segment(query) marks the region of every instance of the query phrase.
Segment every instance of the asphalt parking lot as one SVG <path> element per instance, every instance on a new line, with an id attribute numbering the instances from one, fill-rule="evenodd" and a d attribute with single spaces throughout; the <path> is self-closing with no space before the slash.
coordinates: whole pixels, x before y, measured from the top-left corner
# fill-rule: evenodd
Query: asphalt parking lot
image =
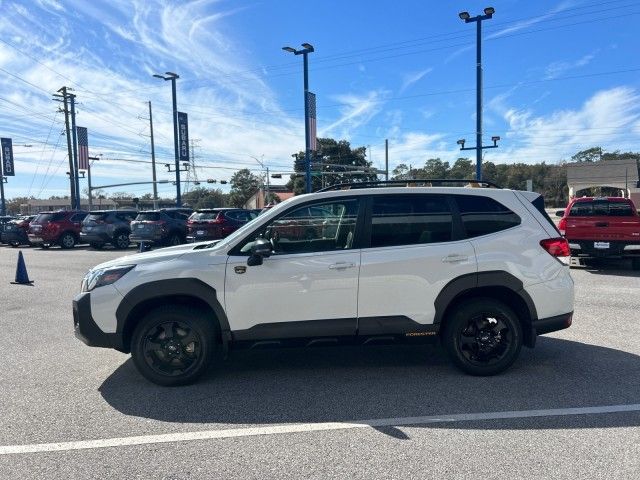
<path id="1" fill-rule="evenodd" d="M 22 248 L 33 286 L 12 285 L 18 250 L 0 246 L 0 325 L 2 329 L 0 379 L 0 478 L 144 478 L 173 479 L 212 478 L 551 478 L 640 478 L 640 274 L 625 263 L 572 270 L 576 285 L 576 304 L 573 327 L 538 339 L 536 350 L 524 349 L 518 362 L 506 373 L 489 379 L 465 376 L 451 366 L 438 346 L 388 347 L 345 347 L 237 352 L 196 385 L 170 389 L 149 384 L 137 374 L 128 355 L 109 350 L 86 347 L 73 336 L 71 302 L 88 267 L 124 254 L 113 250 L 95 251 L 80 247 L 71 251 Z M 38 444 L 52 444 L 37 453 Z"/>

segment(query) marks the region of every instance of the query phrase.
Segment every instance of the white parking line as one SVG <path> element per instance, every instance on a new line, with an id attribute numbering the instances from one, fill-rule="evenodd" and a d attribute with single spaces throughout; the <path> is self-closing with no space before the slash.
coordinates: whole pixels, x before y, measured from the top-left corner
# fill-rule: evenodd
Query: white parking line
<path id="1" fill-rule="evenodd" d="M 0 455 L 21 454 L 45 452 L 54 452 L 140 445 L 201 440 L 207 440 L 307 432 L 401 426 L 457 422 L 557 416 L 597 414 L 640 411 L 640 404 L 537 410 L 490 412 L 480 413 L 391 418 L 367 420 L 348 423 L 344 422 L 311 423 L 256 427 L 174 433 L 66 442 L 0 446 Z"/>

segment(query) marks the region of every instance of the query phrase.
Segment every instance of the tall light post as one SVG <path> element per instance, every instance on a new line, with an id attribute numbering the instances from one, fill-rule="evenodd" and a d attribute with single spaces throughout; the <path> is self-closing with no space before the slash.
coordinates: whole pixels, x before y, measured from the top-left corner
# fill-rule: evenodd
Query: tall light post
<path id="1" fill-rule="evenodd" d="M 172 87 L 173 118 L 174 136 L 175 162 L 175 170 L 176 178 L 175 182 L 176 188 L 176 206 L 181 208 L 181 196 L 180 173 L 179 153 L 178 136 L 177 113 L 176 86 L 176 79 L 181 78 L 176 73 L 170 72 L 165 72 L 166 75 L 154 74 L 153 77 L 162 79 L 166 81 L 171 81 Z"/>
<path id="2" fill-rule="evenodd" d="M 304 77 L 304 94 L 305 116 L 305 167 L 306 193 L 310 193 L 312 190 L 311 173 L 310 148 L 310 143 L 309 106 L 309 100 L 308 96 L 309 91 L 308 84 L 308 54 L 314 52 L 314 47 L 308 43 L 303 43 L 302 45 L 303 49 L 299 50 L 287 46 L 282 48 L 282 49 L 295 55 L 303 55 Z"/>
<path id="3" fill-rule="evenodd" d="M 482 150 L 486 148 L 497 148 L 497 141 L 500 137 L 493 137 L 494 145 L 490 146 L 482 146 L 482 74 L 482 62 L 481 27 L 482 21 L 491 19 L 496 10 L 492 7 L 488 7 L 484 9 L 484 15 L 479 15 L 471 18 L 467 11 L 460 12 L 458 17 L 466 23 L 470 23 L 475 22 L 477 26 L 476 73 L 477 90 L 476 101 L 476 146 L 464 148 L 465 139 L 456 142 L 461 146 L 461 150 L 476 150 L 476 180 L 482 180 Z"/>
<path id="4" fill-rule="evenodd" d="M 269 175 L 269 167 L 264 164 L 263 160 L 259 160 L 257 157 L 250 155 L 249 156 L 257 162 L 262 168 L 266 173 L 265 172 L 266 177 L 266 181 L 262 183 L 265 188 L 264 195 L 264 206 L 266 206 L 268 202 L 270 190 Z M 264 155 L 262 155 L 263 159 Z"/>

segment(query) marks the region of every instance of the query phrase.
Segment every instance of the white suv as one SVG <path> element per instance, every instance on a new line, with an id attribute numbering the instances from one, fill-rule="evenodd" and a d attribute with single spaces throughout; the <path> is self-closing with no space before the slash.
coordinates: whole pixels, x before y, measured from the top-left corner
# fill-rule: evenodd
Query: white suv
<path id="1" fill-rule="evenodd" d="M 72 301 L 76 334 L 85 344 L 130 352 L 141 375 L 161 385 L 189 384 L 197 379 L 220 353 L 226 354 L 231 347 L 427 342 L 440 339 L 456 366 L 473 375 L 492 375 L 503 371 L 515 361 L 522 345 L 534 347 L 536 336 L 571 326 L 574 298 L 573 283 L 569 270 L 569 247 L 545 212 L 543 198 L 535 193 L 502 189 L 417 186 L 397 187 L 382 182 L 386 188 L 337 188 L 292 198 L 264 213 L 222 241 L 178 246 L 123 257 L 97 266 L 87 273 L 82 283 L 82 292 Z"/>

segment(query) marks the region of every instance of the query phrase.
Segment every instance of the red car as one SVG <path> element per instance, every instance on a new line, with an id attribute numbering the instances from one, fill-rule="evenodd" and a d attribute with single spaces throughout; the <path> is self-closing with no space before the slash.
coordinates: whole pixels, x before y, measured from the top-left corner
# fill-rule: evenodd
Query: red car
<path id="1" fill-rule="evenodd" d="M 28 237 L 32 245 L 44 248 L 48 248 L 53 245 L 59 245 L 65 249 L 73 248 L 79 240 L 82 226 L 82 222 L 88 213 L 85 211 L 72 210 L 68 211 L 46 212 L 39 213 L 34 220 L 30 223 Z"/>
<path id="2" fill-rule="evenodd" d="M 233 208 L 215 208 L 213 209 L 198 209 L 190 216 L 187 222 L 187 242 L 193 242 L 222 239 L 229 235 L 250 221 L 257 217 L 257 213 L 252 210 Z"/>
<path id="3" fill-rule="evenodd" d="M 573 257 L 588 259 L 599 258 L 632 258 L 634 269 L 640 269 L 640 216 L 631 200 L 619 197 L 580 197 L 572 200 L 564 211 L 559 211 L 555 214 L 561 217 L 558 228 L 568 241 Z"/>

